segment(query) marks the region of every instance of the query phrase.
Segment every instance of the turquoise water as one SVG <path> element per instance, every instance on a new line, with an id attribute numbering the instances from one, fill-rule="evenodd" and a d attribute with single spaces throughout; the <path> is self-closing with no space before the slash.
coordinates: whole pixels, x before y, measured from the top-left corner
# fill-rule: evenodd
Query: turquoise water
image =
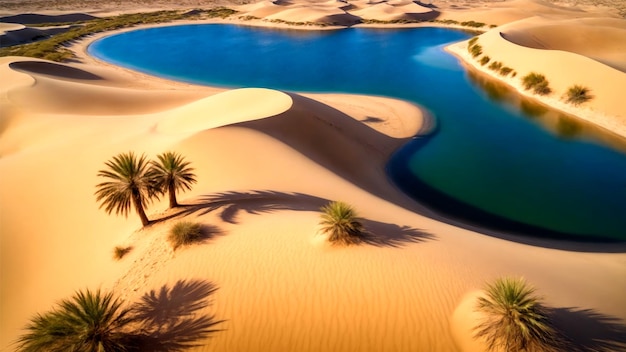
<path id="1" fill-rule="evenodd" d="M 584 133 L 584 128 L 566 119 L 558 121 L 563 130 L 570 133 L 556 133 L 544 127 L 526 103 L 520 107 L 498 98 L 498 92 L 482 86 L 465 71 L 454 57 L 443 51 L 444 45 L 468 38 L 465 32 L 439 28 L 383 30 L 354 28 L 335 31 L 299 31 L 264 29 L 227 25 L 186 25 L 132 31 L 98 40 L 89 47 L 90 54 L 109 62 L 159 76 L 189 82 L 230 87 L 266 87 L 285 90 L 315 92 L 341 92 L 389 96 L 419 103 L 431 111 L 437 120 L 437 129 L 433 134 L 413 140 L 393 157 L 388 167 L 390 176 L 406 193 L 450 216 L 494 228 L 520 232 L 528 235 L 626 240 L 626 154 L 609 147 L 596 135 Z"/>

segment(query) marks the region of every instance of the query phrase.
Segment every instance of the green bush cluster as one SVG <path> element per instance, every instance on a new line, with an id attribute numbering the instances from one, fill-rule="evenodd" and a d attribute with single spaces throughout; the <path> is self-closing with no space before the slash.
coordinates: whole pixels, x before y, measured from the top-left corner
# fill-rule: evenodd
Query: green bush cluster
<path id="1" fill-rule="evenodd" d="M 581 85 L 574 85 L 569 88 L 565 94 L 566 98 L 566 102 L 570 103 L 577 106 L 587 101 L 592 99 L 594 97 L 590 93 L 590 89 Z"/>
<path id="2" fill-rule="evenodd" d="M 168 240 L 174 250 L 181 246 L 192 244 L 192 243 L 201 241 L 204 237 L 202 225 L 200 223 L 196 223 L 188 221 L 180 221 L 172 226 L 168 235 Z"/>
<path id="3" fill-rule="evenodd" d="M 489 64 L 490 58 L 489 56 L 483 56 L 480 60 L 480 64 L 483 66 L 487 64 L 488 62 Z"/>
<path id="4" fill-rule="evenodd" d="M 552 91 L 547 80 L 544 75 L 532 72 L 522 78 L 522 83 L 525 90 L 531 90 L 535 93 L 541 95 L 547 95 Z"/>
<path id="5" fill-rule="evenodd" d="M 502 67 L 503 65 L 502 63 L 498 61 L 495 61 L 491 63 L 488 68 L 495 71 L 499 71 Z"/>
<path id="6" fill-rule="evenodd" d="M 160 11 L 148 13 L 123 14 L 118 16 L 101 18 L 88 21 L 65 32 L 37 42 L 2 48 L 0 50 L 0 56 L 22 56 L 39 58 L 54 61 L 65 61 L 74 57 L 73 53 L 64 47 L 74 41 L 78 40 L 95 33 L 114 30 L 146 24 L 152 24 L 168 22 L 178 20 L 203 19 L 221 17 L 227 17 L 236 13 L 238 11 L 223 7 L 216 7 L 216 8 L 205 10 L 195 10 L 187 12 L 173 11 Z"/>
<path id="7" fill-rule="evenodd" d="M 486 26 L 485 25 L 485 23 L 481 22 L 471 21 L 465 21 L 460 23 L 462 26 L 478 28 Z"/>
<path id="8" fill-rule="evenodd" d="M 500 75 L 504 76 L 508 76 L 512 71 L 513 73 L 513 69 L 509 67 L 505 66 L 503 67 L 501 67 L 499 71 Z"/>
<path id="9" fill-rule="evenodd" d="M 468 50 L 474 58 L 482 54 L 482 46 L 479 44 L 473 44 L 475 45 L 470 45 L 468 48 Z"/>

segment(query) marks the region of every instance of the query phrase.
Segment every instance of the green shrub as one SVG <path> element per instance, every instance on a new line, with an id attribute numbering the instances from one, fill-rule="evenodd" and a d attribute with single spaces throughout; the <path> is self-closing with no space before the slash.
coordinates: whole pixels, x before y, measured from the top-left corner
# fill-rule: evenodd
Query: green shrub
<path id="1" fill-rule="evenodd" d="M 120 246 L 116 246 L 114 249 L 114 255 L 113 255 L 115 260 L 120 260 L 134 248 L 131 246 L 125 246 L 127 247 Z"/>
<path id="2" fill-rule="evenodd" d="M 491 63 L 488 68 L 495 71 L 499 71 L 502 67 L 502 63 L 497 61 L 495 61 Z"/>
<path id="3" fill-rule="evenodd" d="M 168 240 L 174 250 L 181 246 L 188 245 L 193 243 L 202 241 L 204 237 L 203 229 L 201 224 L 188 221 L 180 221 L 172 226 L 168 236 Z"/>
<path id="4" fill-rule="evenodd" d="M 481 22 L 471 21 L 464 21 L 466 22 L 461 22 L 461 24 L 462 26 L 479 28 L 485 26 L 485 23 Z"/>
<path id="5" fill-rule="evenodd" d="M 483 66 L 490 62 L 490 57 L 488 56 L 483 56 L 480 61 L 480 64 Z"/>
<path id="6" fill-rule="evenodd" d="M 506 76 L 510 74 L 513 70 L 512 68 L 505 66 L 500 68 L 499 72 L 502 76 Z"/>
<path id="7" fill-rule="evenodd" d="M 347 245 L 360 243 L 363 239 L 364 235 L 363 226 L 358 219 L 356 214 L 352 207 L 344 202 L 334 201 L 324 206 L 320 210 L 322 211 L 320 224 L 323 232 L 329 235 L 328 240 L 334 244 L 338 243 Z"/>
<path id="8" fill-rule="evenodd" d="M 593 98 L 593 97 L 590 93 L 590 89 L 581 85 L 574 85 L 569 88 L 566 93 L 566 102 L 570 103 L 577 106 Z"/>
<path id="9" fill-rule="evenodd" d="M 468 41 L 468 47 L 471 47 L 472 46 L 477 42 L 478 38 L 477 36 L 472 38 Z"/>
<path id="10" fill-rule="evenodd" d="M 478 44 L 476 44 L 468 48 L 470 52 L 473 57 L 476 57 L 482 54 L 482 46 Z"/>
<path id="11" fill-rule="evenodd" d="M 544 75 L 532 72 L 522 78 L 522 84 L 526 90 L 531 90 L 535 93 L 541 95 L 545 95 L 551 93 L 551 89 L 547 80 Z"/>

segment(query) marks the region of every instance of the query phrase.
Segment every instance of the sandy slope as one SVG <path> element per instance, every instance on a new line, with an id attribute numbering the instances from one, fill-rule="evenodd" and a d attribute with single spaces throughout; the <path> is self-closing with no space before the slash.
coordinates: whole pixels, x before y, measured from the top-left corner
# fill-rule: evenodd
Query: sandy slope
<path id="1" fill-rule="evenodd" d="M 229 91 L 172 83 L 104 65 L 84 64 L 60 65 L 32 59 L 0 57 L 0 311 L 0 350 L 12 351 L 10 344 L 31 315 L 49 309 L 53 303 L 84 287 L 111 289 L 131 301 L 150 290 L 174 286 L 178 280 L 203 280 L 219 287 L 209 298 L 213 304 L 202 311 L 224 321 L 220 328 L 198 351 L 480 351 L 482 347 L 470 338 L 473 300 L 485 281 L 503 275 L 523 276 L 536 286 L 548 305 L 558 310 L 559 323 L 580 343 L 599 348 L 598 338 L 615 342 L 613 350 L 625 349 L 626 303 L 623 298 L 626 281 L 626 248 L 622 245 L 582 245 L 536 240 L 530 245 L 501 233 L 493 236 L 449 225 L 399 192 L 385 177 L 384 166 L 390 154 L 414 135 L 429 129 L 428 117 L 418 107 L 394 99 L 345 95 L 301 95 L 264 89 L 248 89 Z M 179 198 L 187 207 L 169 212 L 164 201 L 149 206 L 150 218 L 163 220 L 140 231 L 138 218 L 109 216 L 99 209 L 93 194 L 99 180 L 96 174 L 114 154 L 131 150 L 153 156 L 168 149 L 178 151 L 194 164 L 199 183 Z M 563 42 L 558 36 L 545 36 L 560 27 L 550 27 L 540 18 L 533 18 L 488 32 L 479 39 L 482 45 L 518 71 L 518 77 L 535 67 L 526 61 L 542 59 L 556 93 L 567 87 L 572 76 L 561 72 L 554 60 L 575 66 L 576 81 L 591 86 L 597 96 L 588 108 L 623 114 L 608 89 L 604 92 L 596 79 L 622 88 L 623 72 L 602 64 L 601 60 L 614 60 L 615 46 L 594 50 L 596 60 L 583 57 L 574 42 L 567 48 L 550 47 Z M 330 200 L 344 200 L 356 206 L 371 237 L 368 244 L 346 248 L 329 247 L 318 233 L 319 207 Z M 338 3 L 328 1 L 309 9 L 290 3 L 248 5 L 250 13 L 299 21 L 338 14 Z M 170 225 L 181 219 L 203 222 L 209 235 L 204 243 L 173 252 L 164 239 Z M 620 21 L 560 20 L 553 25 L 611 27 L 618 33 Z M 133 250 L 119 263 L 112 259 L 112 248 L 117 245 L 133 246 Z M 529 48 L 533 34 L 544 46 L 569 52 Z M 382 6 L 414 6 L 403 1 L 390 1 Z M 352 2 L 356 12 L 365 2 Z M 625 122 L 615 121 L 618 133 Z M 489 17 L 496 23 L 507 18 Z M 514 11 L 495 7 L 493 11 Z M 607 117 L 594 111 L 593 117 Z"/>

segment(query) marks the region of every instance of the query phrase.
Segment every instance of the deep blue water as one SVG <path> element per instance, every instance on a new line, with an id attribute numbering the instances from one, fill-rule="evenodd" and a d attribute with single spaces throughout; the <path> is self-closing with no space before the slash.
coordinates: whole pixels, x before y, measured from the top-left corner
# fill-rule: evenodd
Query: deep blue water
<path id="1" fill-rule="evenodd" d="M 232 87 L 265 87 L 294 91 L 321 92 L 342 92 L 388 96 L 416 102 L 430 110 L 438 122 L 434 134 L 413 140 L 394 156 L 389 165 L 389 173 L 399 186 L 414 197 L 451 216 L 505 230 L 517 230 L 530 235 L 560 235 L 626 240 L 626 155 L 604 144 L 597 135 L 585 133 L 586 127 L 566 117 L 558 117 L 557 133 L 545 128 L 532 111 L 545 110 L 522 102 L 521 107 L 497 98 L 500 93 L 492 87 L 483 87 L 465 71 L 454 57 L 442 50 L 446 44 L 469 38 L 465 32 L 439 28 L 397 29 L 347 29 L 335 31 L 304 31 L 264 29 L 227 25 L 187 25 L 132 31 L 98 40 L 88 48 L 91 54 L 106 61 L 163 77 L 196 83 Z"/>

